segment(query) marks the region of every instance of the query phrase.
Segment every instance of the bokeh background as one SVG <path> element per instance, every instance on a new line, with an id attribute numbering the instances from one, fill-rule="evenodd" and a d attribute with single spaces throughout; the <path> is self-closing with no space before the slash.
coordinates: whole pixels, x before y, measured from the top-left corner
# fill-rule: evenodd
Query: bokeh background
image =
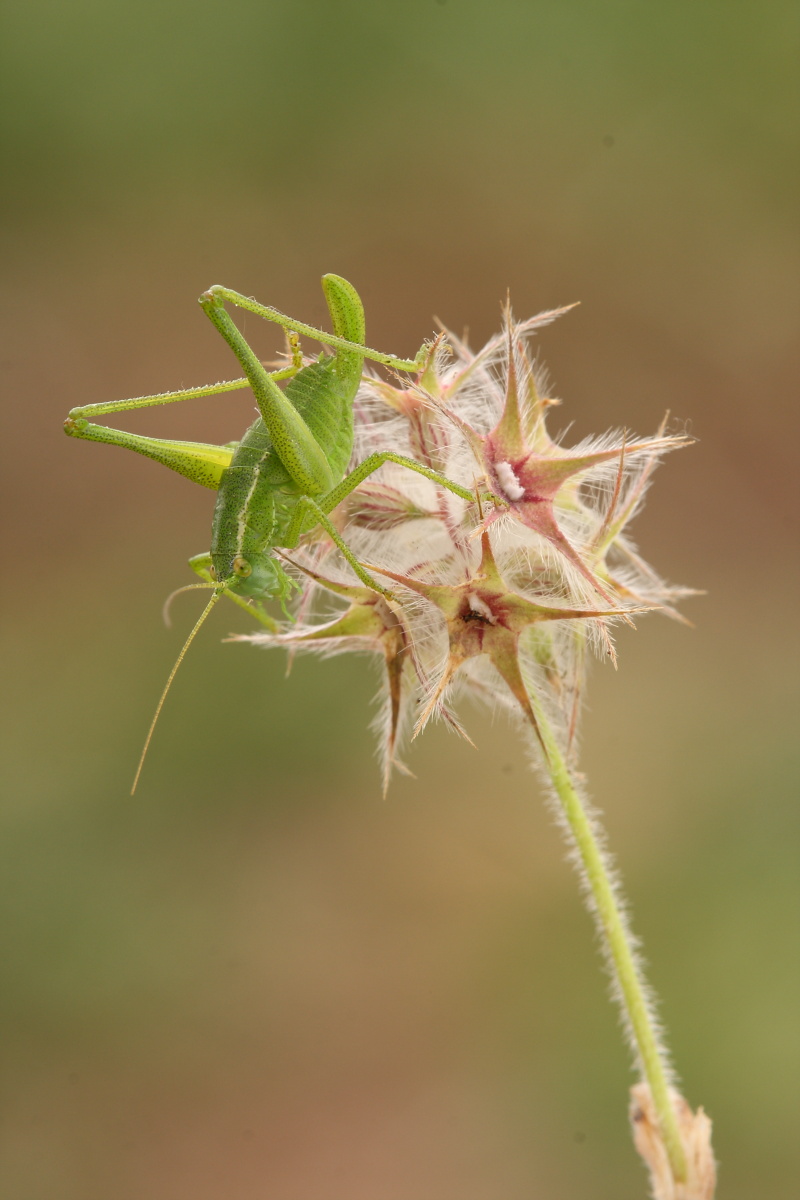
<path id="1" fill-rule="evenodd" d="M 375 680 L 370 661 L 298 662 L 288 680 L 281 657 L 220 641 L 246 618 L 219 608 L 185 663 L 165 710 L 135 802 L 126 792 L 156 698 L 200 601 L 178 600 L 172 631 L 160 623 L 163 597 L 191 577 L 184 560 L 208 546 L 213 496 L 139 457 L 62 437 L 69 406 L 229 378 L 237 369 L 195 303 L 200 290 L 219 281 L 312 322 L 325 322 L 319 275 L 332 270 L 353 280 L 366 300 L 371 344 L 411 354 L 440 317 L 478 343 L 496 329 L 507 288 L 520 315 L 578 299 L 583 304 L 540 338 L 573 437 L 621 425 L 648 434 L 668 407 L 700 440 L 662 468 L 637 530 L 644 553 L 669 578 L 709 591 L 686 605 L 694 630 L 651 615 L 620 638 L 621 670 L 598 666 L 591 681 L 583 762 L 622 869 L 688 1098 L 713 1114 L 725 1200 L 797 1195 L 796 904 L 792 690 L 797 673 L 791 523 L 796 478 L 797 170 L 797 8 L 789 3 L 406 0 L 402 3 L 247 0 L 30 0 L 6 8 L 3 47 L 4 700 L 0 875 L 4 1110 L 0 1192 L 11 1200 L 529 1200 L 621 1200 L 645 1195 L 645 1175 L 629 1144 L 624 1107 L 631 1074 L 575 880 L 514 733 L 476 709 L 466 716 L 478 753 L 436 729 L 410 755 L 417 780 L 398 779 L 383 802 L 368 727 Z M 235 438 L 250 420 L 251 401 L 238 395 L 129 416 L 128 428 L 208 440 Z M 245 327 L 265 357 L 280 348 L 278 333 L 250 318 Z"/>

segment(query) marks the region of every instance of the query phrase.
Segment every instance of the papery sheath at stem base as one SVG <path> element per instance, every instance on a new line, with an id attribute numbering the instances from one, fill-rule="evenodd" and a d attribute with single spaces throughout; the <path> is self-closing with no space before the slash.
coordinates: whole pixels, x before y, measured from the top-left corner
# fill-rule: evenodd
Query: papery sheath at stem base
<path id="1" fill-rule="evenodd" d="M 675 1182 L 659 1127 L 649 1086 L 642 1082 L 632 1087 L 629 1112 L 635 1145 L 650 1171 L 653 1200 L 713 1200 L 716 1184 L 716 1165 L 711 1146 L 711 1120 L 700 1106 L 695 1114 L 681 1094 L 670 1087 L 670 1097 L 676 1117 L 686 1159 L 687 1177 L 685 1181 Z"/>

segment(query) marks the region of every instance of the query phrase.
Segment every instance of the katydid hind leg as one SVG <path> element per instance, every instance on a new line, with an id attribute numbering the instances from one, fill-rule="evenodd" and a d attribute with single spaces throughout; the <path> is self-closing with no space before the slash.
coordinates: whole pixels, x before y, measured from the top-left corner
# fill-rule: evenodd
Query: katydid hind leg
<path id="1" fill-rule="evenodd" d="M 168 404 L 189 399 L 211 396 L 250 387 L 250 379 L 242 378 L 198 387 L 110 402 L 93 403 L 72 408 L 64 424 L 65 433 L 69 436 L 123 447 L 157 461 L 194 482 L 213 489 L 218 489 L 223 471 L 229 466 L 238 442 L 233 441 L 221 446 L 213 444 L 149 437 L 93 423 L 89 418 Z M 295 339 L 289 338 L 290 365 L 280 370 L 265 373 L 273 380 L 292 378 L 302 367 L 302 357 Z"/>
<path id="2" fill-rule="evenodd" d="M 94 424 L 81 417 L 69 417 L 65 423 L 65 431 L 69 436 L 123 447 L 158 462 L 193 482 L 213 490 L 218 489 L 224 472 L 232 461 L 234 449 L 231 445 L 219 445 L 150 437 Z"/>
<path id="3" fill-rule="evenodd" d="M 148 407 L 158 407 L 186 400 L 213 396 L 233 391 L 247 389 L 251 382 L 245 377 L 191 388 L 113 401 L 93 403 L 75 407 L 69 411 L 68 417 L 74 420 L 135 410 Z M 289 351 L 291 362 L 287 367 L 268 372 L 271 378 L 276 381 L 291 378 L 302 367 L 302 356 L 299 352 L 299 345 L 290 339 Z"/>
<path id="4" fill-rule="evenodd" d="M 299 488 L 307 494 L 319 494 L 328 490 L 334 482 L 326 455 L 315 439 L 304 419 L 265 369 L 224 307 L 224 295 L 221 299 L 218 292 L 213 289 L 200 297 L 200 303 L 209 318 L 236 355 L 250 383 L 262 418 L 271 438 L 276 453 Z"/>
<path id="5" fill-rule="evenodd" d="M 332 335 L 323 330 L 291 318 L 274 307 L 262 305 L 253 299 L 221 285 L 213 285 L 199 300 L 204 307 L 208 299 L 219 304 L 226 301 L 242 309 L 253 313 L 284 328 L 309 337 L 335 350 L 358 353 L 363 357 L 392 369 L 412 373 L 422 371 L 429 356 L 430 343 L 423 343 L 413 360 L 403 359 L 391 354 L 375 350 L 362 344 L 358 344 L 338 330 Z M 339 281 L 354 292 L 353 287 L 339 276 L 327 275 L 323 277 L 323 287 L 327 290 L 326 281 Z"/>

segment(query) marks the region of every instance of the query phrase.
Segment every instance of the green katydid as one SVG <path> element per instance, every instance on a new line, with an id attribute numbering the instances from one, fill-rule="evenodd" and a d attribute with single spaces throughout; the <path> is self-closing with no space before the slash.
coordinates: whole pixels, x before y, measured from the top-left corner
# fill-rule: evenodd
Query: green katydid
<path id="1" fill-rule="evenodd" d="M 422 372 L 430 349 L 425 344 L 411 361 L 366 348 L 363 304 L 352 284 L 330 273 L 321 282 L 334 328 L 333 336 L 221 286 L 211 287 L 198 301 L 237 357 L 246 378 L 179 391 L 73 408 L 65 424 L 67 435 L 126 447 L 155 460 L 195 482 L 217 491 L 210 552 L 190 559 L 190 565 L 205 582 L 189 586 L 214 589 L 212 597 L 188 637 L 169 676 L 147 737 L 134 784 L 134 790 L 163 702 L 182 659 L 213 606 L 224 593 L 274 630 L 279 627 L 257 602 L 276 597 L 283 605 L 294 584 L 272 552 L 277 548 L 295 548 L 302 535 L 321 525 L 363 583 L 376 591 L 390 595 L 359 562 L 328 517 L 332 510 L 387 460 L 409 468 L 470 502 L 475 494 L 415 460 L 392 452 L 373 453 L 348 473 L 353 443 L 353 408 L 365 357 L 397 371 Z M 87 418 L 236 390 L 248 386 L 253 390 L 260 414 L 238 442 L 222 446 L 145 437 L 94 424 Z M 225 301 L 280 325 L 288 335 L 292 364 L 270 373 L 256 356 L 225 309 Z M 302 367 L 297 335 L 306 335 L 336 351 Z M 281 379 L 289 379 L 284 391 L 277 385 Z"/>

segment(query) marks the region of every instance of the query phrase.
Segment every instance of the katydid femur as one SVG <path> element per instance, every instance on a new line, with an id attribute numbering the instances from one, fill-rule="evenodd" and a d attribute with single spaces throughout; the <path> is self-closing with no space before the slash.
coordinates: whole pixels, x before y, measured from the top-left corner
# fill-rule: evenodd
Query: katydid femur
<path id="1" fill-rule="evenodd" d="M 272 552 L 277 548 L 296 548 L 301 536 L 321 525 L 363 583 L 382 594 L 390 594 L 359 562 L 327 515 L 387 460 L 409 468 L 470 502 L 475 494 L 415 460 L 390 452 L 374 453 L 347 474 L 353 443 L 353 408 L 365 357 L 398 371 L 422 372 L 430 348 L 423 345 L 414 360 L 404 360 L 366 348 L 363 304 L 352 284 L 330 273 L 321 280 L 334 329 L 332 336 L 221 286 L 211 287 L 198 301 L 238 358 L 246 378 L 179 391 L 73 408 L 65 424 L 67 435 L 122 446 L 155 460 L 195 482 L 217 491 L 210 552 L 191 558 L 190 565 L 205 582 L 189 586 L 213 589 L 214 595 L 186 641 L 167 682 L 149 732 L 134 783 L 134 790 L 154 727 L 173 677 L 188 647 L 216 601 L 225 593 L 273 631 L 279 627 L 257 601 L 274 598 L 284 603 L 294 584 Z M 91 417 L 226 392 L 250 386 L 260 414 L 238 443 L 215 445 L 151 438 L 92 424 Z M 293 362 L 285 368 L 270 373 L 256 356 L 225 309 L 225 301 L 280 325 L 287 333 Z M 303 367 L 297 337 L 302 333 L 335 350 Z M 285 392 L 277 385 L 281 379 L 289 379 Z"/>

